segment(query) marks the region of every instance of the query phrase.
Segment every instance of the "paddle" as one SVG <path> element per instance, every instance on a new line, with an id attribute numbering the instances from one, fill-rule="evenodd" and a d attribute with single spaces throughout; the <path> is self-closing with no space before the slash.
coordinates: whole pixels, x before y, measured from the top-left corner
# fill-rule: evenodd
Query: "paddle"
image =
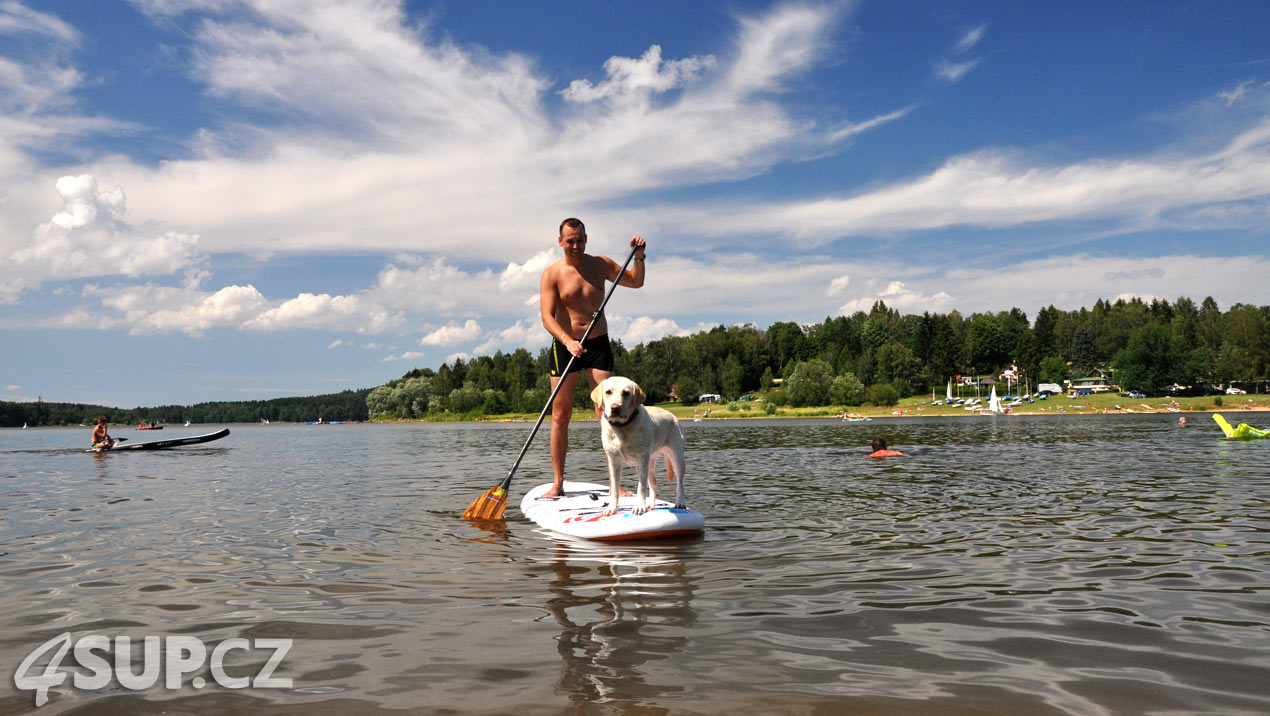
<path id="1" fill-rule="evenodd" d="M 508 491 L 513 475 L 519 466 L 547 413 L 564 383 L 563 377 L 567 375 L 577 356 L 571 355 L 560 380 L 558 380 L 520 452 L 506 477 L 497 485 L 488 490 L 469 505 L 462 514 L 462 519 L 481 520 L 498 520 L 503 518 L 509 495 Z M 598 308 L 594 313 L 580 341 L 584 343 L 615 290 L 639 246 L 633 247 L 615 280 Z"/>

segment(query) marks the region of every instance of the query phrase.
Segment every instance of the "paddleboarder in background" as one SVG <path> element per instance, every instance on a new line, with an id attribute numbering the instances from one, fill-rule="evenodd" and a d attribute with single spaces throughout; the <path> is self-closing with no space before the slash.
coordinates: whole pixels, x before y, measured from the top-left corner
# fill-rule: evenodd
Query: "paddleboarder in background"
<path id="1" fill-rule="evenodd" d="M 893 456 L 902 456 L 905 454 L 896 450 L 888 449 L 887 442 L 882 437 L 875 437 L 872 442 L 873 452 L 865 457 L 875 457 L 879 458 Z"/>
<path id="2" fill-rule="evenodd" d="M 110 449 L 113 445 L 113 441 L 108 434 L 107 423 L 107 417 L 103 415 L 98 417 L 97 422 L 92 435 L 92 449 Z"/>
<path id="3" fill-rule="evenodd" d="M 560 224 L 557 241 L 564 255 L 543 272 L 540 284 L 540 303 L 542 324 L 552 336 L 551 384 L 553 391 L 559 381 L 564 381 L 552 405 L 552 427 L 550 440 L 554 485 L 543 497 L 562 495 L 568 433 L 576 385 L 581 371 L 585 369 L 591 389 L 612 374 L 614 363 L 604 314 L 597 316 L 591 334 L 583 344 L 580 339 L 604 298 L 606 281 L 613 281 L 632 288 L 642 288 L 645 275 L 645 240 L 636 235 L 629 242 L 634 252 L 633 267 L 623 272 L 621 264 L 606 256 L 594 256 L 586 253 L 587 236 L 583 221 L 569 217 Z M 565 374 L 571 355 L 577 357 Z"/>

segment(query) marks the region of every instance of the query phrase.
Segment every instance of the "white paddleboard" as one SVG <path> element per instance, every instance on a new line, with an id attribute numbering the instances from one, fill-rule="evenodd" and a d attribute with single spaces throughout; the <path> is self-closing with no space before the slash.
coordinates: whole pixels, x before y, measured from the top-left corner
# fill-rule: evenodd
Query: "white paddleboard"
<path id="1" fill-rule="evenodd" d="M 540 496 L 550 489 L 551 482 L 531 489 L 522 500 L 521 510 L 524 515 L 545 529 L 568 536 L 595 541 L 624 541 L 665 539 L 697 536 L 704 530 L 705 520 L 700 512 L 690 509 L 676 509 L 673 503 L 658 499 L 652 509 L 638 516 L 632 511 L 637 499 L 633 496 L 620 498 L 618 511 L 614 515 L 604 516 L 602 512 L 609 502 L 609 489 L 607 485 L 581 482 L 564 481 L 565 497 L 544 499 Z"/>

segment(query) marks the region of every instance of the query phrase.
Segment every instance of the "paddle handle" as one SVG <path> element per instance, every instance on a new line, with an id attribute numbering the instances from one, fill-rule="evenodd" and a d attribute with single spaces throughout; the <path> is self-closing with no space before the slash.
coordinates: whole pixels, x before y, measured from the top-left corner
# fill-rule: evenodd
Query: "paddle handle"
<path id="1" fill-rule="evenodd" d="M 551 393 L 517 458 L 506 476 L 499 485 L 504 491 L 509 487 L 513 477 L 557 395 L 561 389 L 572 365 L 578 356 L 571 354 L 564 370 Z M 589 336 L 599 316 L 603 311 L 621 280 L 635 253 L 641 247 L 635 246 L 632 250 L 623 264 L 617 278 L 609 289 L 600 305 L 592 315 L 591 320 L 586 328 L 580 341 L 585 342 Z"/>

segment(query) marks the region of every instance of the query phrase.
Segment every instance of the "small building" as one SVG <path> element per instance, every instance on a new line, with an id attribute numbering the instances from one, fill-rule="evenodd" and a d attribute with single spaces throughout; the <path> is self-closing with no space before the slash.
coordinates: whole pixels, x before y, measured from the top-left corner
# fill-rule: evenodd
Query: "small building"
<path id="1" fill-rule="evenodd" d="M 1110 369 L 1094 368 L 1088 376 L 1075 379 L 1067 382 L 1069 386 L 1069 393 L 1081 390 L 1089 390 L 1094 393 L 1108 392 L 1119 388 L 1110 383 L 1112 373 Z"/>

